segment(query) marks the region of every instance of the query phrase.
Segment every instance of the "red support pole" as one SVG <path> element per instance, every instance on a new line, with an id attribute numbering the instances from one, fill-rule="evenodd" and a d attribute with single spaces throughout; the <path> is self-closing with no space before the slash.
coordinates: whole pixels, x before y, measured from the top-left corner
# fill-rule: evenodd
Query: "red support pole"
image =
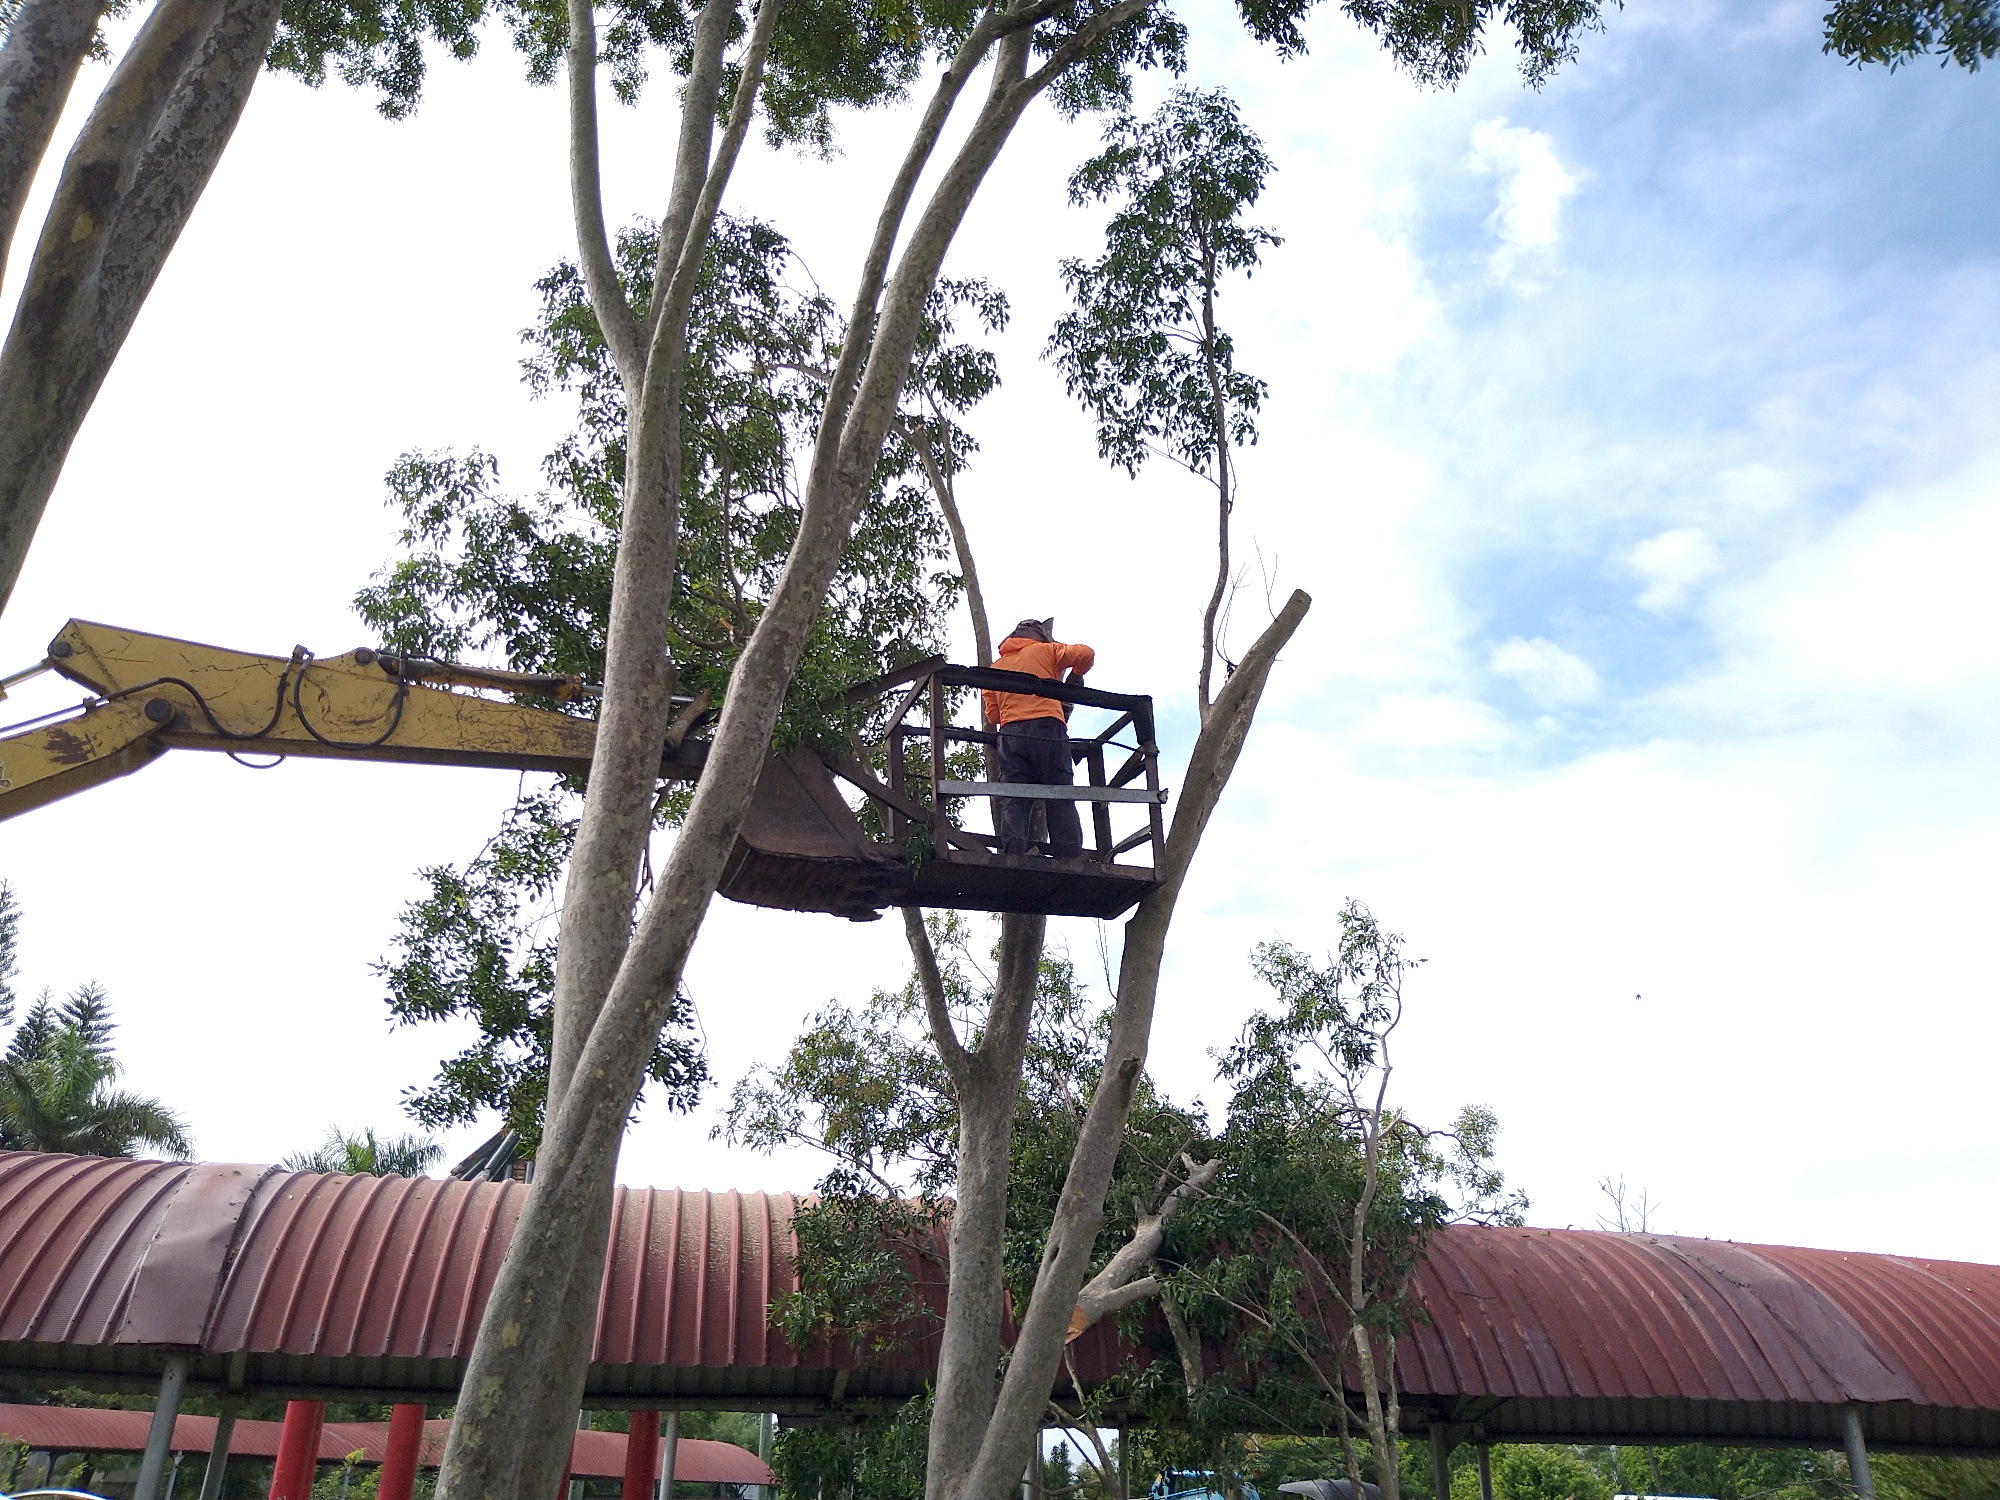
<path id="1" fill-rule="evenodd" d="M 310 1500 L 325 1415 L 325 1403 L 316 1401 L 288 1401 L 268 1500 Z"/>
<path id="2" fill-rule="evenodd" d="M 378 1489 L 378 1500 L 411 1500 L 424 1429 L 425 1407 L 421 1404 L 399 1403 L 393 1407 Z"/>
<path id="3" fill-rule="evenodd" d="M 631 1424 L 627 1443 L 621 1500 L 653 1500 L 653 1490 L 660 1473 L 660 1415 L 658 1410 L 635 1410 L 631 1412 Z"/>

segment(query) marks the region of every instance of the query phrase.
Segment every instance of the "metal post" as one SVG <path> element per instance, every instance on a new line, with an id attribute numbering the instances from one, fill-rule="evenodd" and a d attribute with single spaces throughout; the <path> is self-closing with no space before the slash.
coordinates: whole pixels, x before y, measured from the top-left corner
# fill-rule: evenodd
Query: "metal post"
<path id="1" fill-rule="evenodd" d="M 174 1429 L 188 1372 L 187 1356 L 175 1355 L 168 1358 L 162 1376 L 155 1408 L 133 1495 L 133 1500 L 159 1500 L 161 1483 L 171 1449 Z"/>
<path id="2" fill-rule="evenodd" d="M 238 1403 L 235 1397 L 225 1397 L 222 1403 L 199 1495 L 199 1500 L 220 1500 L 235 1422 Z"/>
<path id="3" fill-rule="evenodd" d="M 946 744 L 945 740 L 946 714 L 943 684 L 940 678 L 933 674 L 930 683 L 930 777 L 932 858 L 945 858 L 949 847 L 946 831 L 948 824 L 940 788 Z"/>
<path id="4" fill-rule="evenodd" d="M 269 1500 L 309 1500 L 318 1459 L 318 1453 L 325 1417 L 325 1403 L 320 1401 L 295 1401 L 288 1401 L 274 1466 Z"/>
<path id="5" fill-rule="evenodd" d="M 678 1408 L 664 1412 L 660 1441 L 661 1457 L 660 1500 L 672 1500 L 677 1464 L 677 1450 L 679 1441 L 680 1413 Z"/>
<path id="6" fill-rule="evenodd" d="M 1853 1485 L 1861 1500 L 1875 1500 L 1876 1492 L 1873 1484 L 1859 1408 L 1850 1404 L 1843 1409 L 1843 1437 Z"/>
<path id="7" fill-rule="evenodd" d="M 660 1460 L 660 1416 L 656 1409 L 633 1409 L 630 1414 L 620 1500 L 651 1500 L 655 1492 Z"/>
<path id="8" fill-rule="evenodd" d="M 1449 1457 L 1452 1446 L 1446 1427 L 1442 1423 L 1433 1422 L 1429 1429 L 1433 1491 L 1434 1500 L 1449 1500 L 1450 1492 Z"/>
<path id="9" fill-rule="evenodd" d="M 422 1403 L 398 1403 L 393 1406 L 378 1484 L 377 1500 L 411 1500 L 424 1430 L 425 1408 Z"/>
<path id="10" fill-rule="evenodd" d="M 1491 1465 L 1490 1446 L 1482 1442 L 1477 1445 L 1475 1450 L 1478 1469 L 1481 1500 L 1494 1500 L 1494 1494 Z"/>
<path id="11" fill-rule="evenodd" d="M 767 1412 L 760 1415 L 757 1453 L 760 1460 L 768 1466 L 774 1449 L 776 1414 Z M 776 1486 L 764 1485 L 759 1487 L 759 1500 L 774 1500 Z M 665 1496 L 661 1500 L 671 1500 L 671 1496 Z"/>

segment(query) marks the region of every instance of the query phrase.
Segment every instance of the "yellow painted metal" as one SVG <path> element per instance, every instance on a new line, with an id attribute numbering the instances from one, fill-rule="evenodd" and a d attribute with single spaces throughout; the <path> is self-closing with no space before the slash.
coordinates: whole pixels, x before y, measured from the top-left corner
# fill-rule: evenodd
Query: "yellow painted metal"
<path id="1" fill-rule="evenodd" d="M 166 749 L 157 738 L 166 725 L 148 718 L 143 696 L 92 706 L 76 717 L 39 725 L 0 740 L 0 818 L 9 817 L 137 770 Z"/>
<path id="2" fill-rule="evenodd" d="M 472 693 L 398 681 L 386 661 L 367 648 L 319 659 L 299 647 L 288 657 L 243 652 L 72 619 L 50 644 L 49 665 L 101 698 L 78 716 L 0 739 L 0 763 L 9 786 L 0 786 L 0 819 L 132 770 L 169 748 L 566 772 L 587 771 L 594 746 L 595 721 Z M 697 755 L 664 761 L 663 775 L 693 776 L 700 769 Z"/>

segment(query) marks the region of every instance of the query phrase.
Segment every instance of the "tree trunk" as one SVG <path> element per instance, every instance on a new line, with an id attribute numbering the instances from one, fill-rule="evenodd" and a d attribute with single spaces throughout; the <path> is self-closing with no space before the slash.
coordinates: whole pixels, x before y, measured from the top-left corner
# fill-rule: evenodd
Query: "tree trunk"
<path id="1" fill-rule="evenodd" d="M 666 705 L 653 685 L 669 594 L 672 537 L 655 534 L 666 511 L 629 489 L 607 673 L 606 704 L 584 817 L 595 832 L 567 886 L 550 1094 L 535 1180 L 483 1314 L 440 1476 L 439 1500 L 545 1500 L 558 1475 L 560 1432 L 551 1414 L 575 1403 L 583 1379 L 616 1151 L 662 1025 L 671 1016 L 684 966 L 762 770 L 783 696 L 870 484 L 908 370 L 925 305 L 955 231 L 1024 109 L 1059 73 L 1145 4 L 1126 0 L 1063 42 L 1031 76 L 1027 25 L 1005 34 L 1004 16 L 985 12 L 941 80 L 879 219 L 824 410 L 793 549 L 733 674 L 704 771 L 654 897 L 626 942 L 634 899 L 631 871 L 645 838 L 633 810 L 650 807 Z M 679 463 L 653 401 L 665 403 L 684 334 L 686 305 L 734 151 L 727 138 L 692 207 L 666 295 L 655 294 L 644 388 L 649 417 L 633 435 L 638 476 Z M 998 55 L 988 98 L 907 240 L 893 278 L 883 281 L 916 185 L 970 72 L 998 42 Z M 740 146 L 757 70 L 746 61 L 726 136 Z M 768 39 L 775 6 L 760 7 L 749 53 Z M 612 706 L 628 693 L 637 701 L 613 729 Z M 572 60 L 585 54 L 580 27 L 572 27 Z M 711 0 L 696 29 L 704 32 L 722 0 Z M 677 169 L 676 212 L 691 176 Z M 663 229 L 662 270 L 675 217 Z"/>
<path id="2" fill-rule="evenodd" d="M 927 1497 L 956 1494 L 993 1409 L 1002 1354 L 1003 1264 L 1012 1143 L 1020 1075 L 1033 1012 L 1046 927 L 1045 917 L 1012 915 L 1003 917 L 999 968 L 993 1001 L 979 1048 L 948 1064 L 959 1099 L 960 1135 L 946 1312 L 928 1441 Z M 941 986 L 929 1006 L 934 1032 L 943 1011 Z"/>
<path id="3" fill-rule="evenodd" d="M 7 257 L 24 204 L 102 14 L 100 0 L 24 0 L 7 30 L 4 46 L 0 46 L 0 276 L 4 276 Z"/>
<path id="4" fill-rule="evenodd" d="M 279 0 L 160 0 L 111 77 L 64 166 L 0 360 L 0 608 L 4 608 L 72 442 L 156 277 L 232 135 L 268 51 L 280 13 Z"/>
<path id="5" fill-rule="evenodd" d="M 1117 993 L 1102 1074 L 1086 1113 L 1036 1279 L 988 1426 L 963 1484 L 954 1492 L 933 1492 L 933 1500 L 1003 1500 L 1020 1473 L 1051 1391 L 1104 1212 L 1104 1201 L 1146 1057 L 1165 941 L 1182 885 L 1210 817 L 1235 767 L 1276 656 L 1302 621 L 1311 600 L 1296 591 L 1249 652 L 1217 698 L 1196 742 L 1161 862 L 1161 881 L 1127 923 Z"/>

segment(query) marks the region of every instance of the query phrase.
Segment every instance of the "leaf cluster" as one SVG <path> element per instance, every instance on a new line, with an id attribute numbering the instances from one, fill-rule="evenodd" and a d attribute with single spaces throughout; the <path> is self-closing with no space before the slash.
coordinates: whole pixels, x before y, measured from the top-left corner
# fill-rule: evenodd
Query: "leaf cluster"
<path id="1" fill-rule="evenodd" d="M 391 1018 L 401 1026 L 465 1016 L 477 1025 L 477 1037 L 443 1062 L 430 1084 L 405 1090 L 405 1109 L 431 1130 L 470 1122 L 486 1109 L 496 1110 L 531 1155 L 541 1131 L 552 1033 L 555 946 L 552 900 L 574 835 L 574 822 L 557 792 L 519 798 L 493 839 L 465 867 L 437 866 L 420 872 L 428 893 L 405 908 L 392 955 L 374 966 L 387 985 Z M 690 1110 L 709 1074 L 691 1005 L 683 1004 L 657 1041 L 646 1075 L 671 1110 Z"/>
<path id="2" fill-rule="evenodd" d="M 1885 64 L 1892 70 L 1926 56 L 1937 55 L 1941 67 L 1955 63 L 1971 72 L 2000 53 L 2000 0 L 1838 0 L 1825 14 L 1823 50 L 1857 64 Z"/>
<path id="3" fill-rule="evenodd" d="M 423 1176 L 443 1159 L 444 1148 L 430 1139 L 411 1134 L 379 1140 L 372 1126 L 352 1135 L 333 1126 L 319 1147 L 287 1157 L 280 1165 L 287 1171 L 414 1178 Z"/>
<path id="4" fill-rule="evenodd" d="M 562 0 L 286 0 L 268 65 L 316 87 L 332 73 L 353 87 L 372 89 L 383 116 L 402 119 L 420 103 L 432 54 L 463 61 L 476 55 L 484 29 L 498 23 L 521 55 L 530 82 L 547 85 L 562 68 L 568 45 L 569 12 Z M 873 107 L 903 98 L 928 57 L 947 55 L 970 27 L 978 9 L 968 0 L 871 0 L 866 6 L 841 0 L 784 0 L 785 12 L 776 26 L 761 92 L 767 138 L 773 143 L 830 152 L 834 110 Z M 698 8 L 675 0 L 612 0 L 598 7 L 599 54 L 617 96 L 628 104 L 640 97 L 656 53 L 677 77 L 687 75 Z M 734 39 L 740 41 L 748 26 L 738 14 Z"/>
<path id="5" fill-rule="evenodd" d="M 1047 347 L 1069 390 L 1094 418 L 1100 455 L 1134 475 L 1151 451 L 1161 450 L 1196 473 L 1206 473 L 1224 446 L 1255 443 L 1255 415 L 1268 388 L 1262 380 L 1234 368 L 1234 340 L 1216 321 L 1216 303 L 1226 277 L 1253 272 L 1264 249 L 1282 243 L 1272 232 L 1243 220 L 1262 192 L 1272 164 L 1261 142 L 1225 92 L 1177 89 L 1147 122 L 1120 113 L 1105 129 L 1106 150 L 1077 169 L 1068 183 L 1072 203 L 1112 202 L 1116 207 L 1105 233 L 1105 251 L 1096 261 L 1064 260 L 1060 270 L 1075 306 L 1059 320 Z"/>
<path id="6" fill-rule="evenodd" d="M 406 454 L 388 475 L 392 504 L 401 514 L 400 555 L 357 595 L 356 608 L 390 650 L 449 659 L 492 657 L 513 670 L 602 679 L 622 500 L 626 437 L 625 394 L 575 266 L 561 264 L 539 282 L 540 317 L 525 333 L 524 377 L 537 396 L 573 402 L 576 423 L 543 462 L 544 489 L 525 497 L 500 489 L 496 463 L 483 452 Z M 817 420 L 839 329 L 830 304 L 802 275 L 786 241 L 765 223 L 724 217 L 707 249 L 693 307 L 683 402 L 682 520 L 668 641 L 681 691 L 723 700 L 735 661 L 785 563 L 799 520 L 797 462 Z M 555 952 L 554 899 L 574 835 L 577 783 L 566 778 L 553 791 L 524 792 L 500 832 L 474 860 L 422 871 L 428 894 L 404 911 L 393 953 L 378 967 L 399 1023 L 468 1016 L 479 1036 L 406 1100 L 417 1120 L 435 1129 L 496 1107 L 530 1144 L 537 1138 L 546 1076 Z M 956 336 L 953 318 L 1004 324 L 1005 298 L 980 282 L 943 282 L 922 331 L 905 434 L 884 451 L 871 493 L 813 630 L 778 725 L 777 745 L 842 746 L 862 721 L 839 697 L 853 682 L 936 650 L 960 587 L 915 441 L 925 434 L 953 470 L 974 450 L 954 419 L 998 384 L 991 353 Z M 669 1031 L 650 1068 L 674 1108 L 688 1104 L 706 1076 L 692 1032 Z M 619 236 L 618 264 L 627 297 L 643 309 L 659 247 L 656 229 L 642 224 Z M 670 782 L 657 802 L 657 820 L 669 824 L 684 812 L 690 787 Z M 587 714 L 593 705 L 535 700 L 548 708 Z"/>
<path id="7" fill-rule="evenodd" d="M 959 1116 L 950 1080 L 925 1029 L 923 1002 L 914 977 L 898 991 L 878 991 L 859 1007 L 833 1002 L 818 1012 L 778 1066 L 753 1070 L 735 1089 L 719 1135 L 767 1151 L 801 1144 L 827 1153 L 831 1165 L 797 1218 L 799 1290 L 780 1302 L 779 1316 L 797 1347 L 835 1334 L 872 1340 L 922 1326 L 954 1178 Z M 1042 963 L 1016 1114 L 1004 1262 L 1007 1287 L 1020 1302 L 1028 1294 L 1101 1059 L 1109 1012 L 1092 1003 L 1067 958 L 1049 954 Z M 1161 1170 L 1206 1133 L 1198 1115 L 1174 1105 L 1143 1082 L 1093 1263 L 1100 1266 L 1128 1237 L 1137 1216 L 1158 1201 Z M 930 920 L 948 1004 L 961 1034 L 974 1046 L 990 1004 L 992 979 L 974 949 L 973 926 L 954 913 Z"/>
<path id="8" fill-rule="evenodd" d="M 869 1500 L 921 1500 L 925 1492 L 926 1450 L 932 1403 L 928 1394 L 909 1401 L 886 1418 L 844 1424 L 784 1427 L 777 1433 L 770 1462 L 783 1500 L 815 1500 L 824 1496 L 865 1496 Z"/>
<path id="9" fill-rule="evenodd" d="M 450 658 L 497 652 L 513 670 L 602 677 L 626 458 L 626 396 L 575 265 L 563 263 L 537 283 L 542 315 L 526 332 L 524 376 L 536 395 L 572 400 L 577 423 L 543 462 L 546 490 L 528 498 L 502 493 L 493 461 L 482 454 L 406 455 L 388 476 L 404 554 L 357 596 L 357 610 L 391 648 Z M 817 421 L 839 326 L 827 297 L 791 285 L 796 266 L 788 242 L 762 221 L 723 217 L 709 244 L 694 297 L 682 400 L 683 476 L 676 584 L 668 640 L 681 691 L 724 698 L 731 669 L 786 561 L 800 516 L 797 464 Z M 870 501 L 850 538 L 792 686 L 778 732 L 779 743 L 842 743 L 851 724 L 833 705 L 851 683 L 934 650 L 958 591 L 941 522 L 920 483 L 916 454 L 893 444 L 880 461 Z M 657 229 L 642 224 L 619 235 L 618 264 L 627 297 L 643 310 L 658 252 Z M 946 330 L 931 334 L 948 391 L 980 384 Z"/>
<path id="10" fill-rule="evenodd" d="M 1321 1433 L 1336 1425 L 1348 1383 L 1346 1330 L 1358 1321 L 1385 1337 L 1401 1334 L 1420 1315 L 1409 1295 L 1409 1280 L 1437 1228 L 1456 1219 L 1519 1223 L 1526 1203 L 1493 1165 L 1498 1123 L 1488 1109 L 1468 1107 L 1447 1130 L 1427 1130 L 1385 1102 L 1390 1037 L 1401 1016 L 1403 982 L 1417 964 L 1360 902 L 1342 908 L 1340 944 L 1323 964 L 1286 942 L 1265 943 L 1253 953 L 1252 968 L 1277 1003 L 1253 1015 L 1217 1058 L 1219 1077 L 1232 1088 L 1223 1130 L 1210 1148 L 1225 1164 L 1212 1189 L 1174 1221 L 1168 1242 L 1177 1270 L 1168 1291 L 1211 1359 L 1196 1390 L 1177 1388 L 1158 1371 L 1153 1392 L 1196 1438 L 1214 1446 L 1238 1431 Z"/>
<path id="11" fill-rule="evenodd" d="M 103 989 L 86 983 L 59 1004 L 45 991 L 22 1015 L 0 1057 L 0 1150 L 28 1150 L 130 1158 L 143 1146 L 183 1160 L 193 1153 L 185 1121 L 159 1101 L 115 1088 L 121 1070 L 112 1045 L 114 1025 Z M 0 1020 L 11 1019 L 11 1009 L 0 1013 Z"/>

